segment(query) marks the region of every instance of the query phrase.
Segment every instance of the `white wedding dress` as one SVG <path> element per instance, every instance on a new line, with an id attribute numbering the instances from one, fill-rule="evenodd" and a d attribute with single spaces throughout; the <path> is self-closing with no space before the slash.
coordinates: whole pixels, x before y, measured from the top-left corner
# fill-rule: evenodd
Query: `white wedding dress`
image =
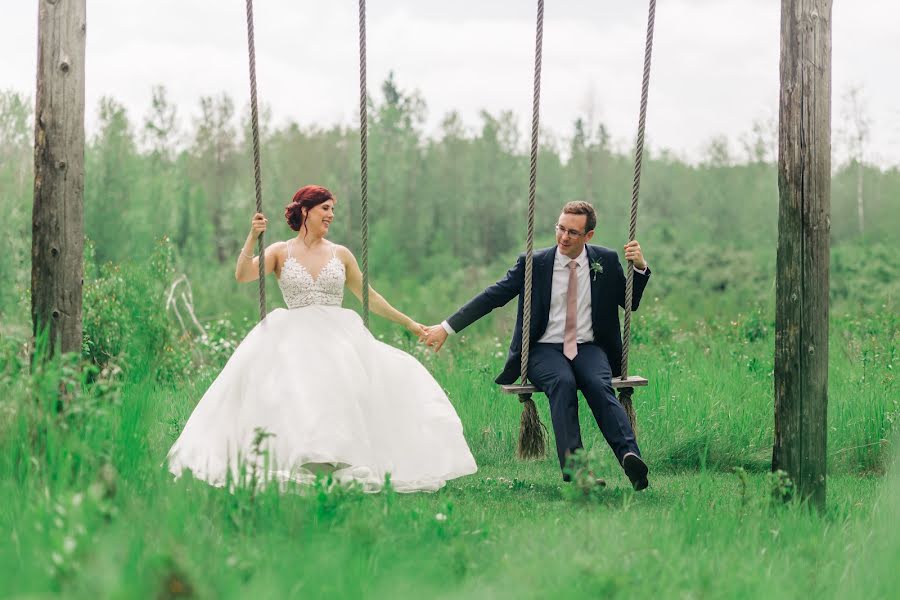
<path id="1" fill-rule="evenodd" d="M 357 313 L 341 307 L 345 280 L 344 265 L 334 254 L 316 278 L 291 255 L 290 244 L 279 282 L 288 309 L 275 309 L 244 338 L 196 407 L 168 455 L 170 471 L 179 476 L 184 469 L 216 486 L 237 480 L 241 471 L 281 482 L 291 480 L 303 483 L 315 481 L 316 471 L 326 468 L 339 483 L 356 482 L 366 491 L 380 491 L 388 474 L 393 488 L 403 492 L 438 490 L 450 479 L 473 473 L 478 469 L 464 437 L 461 422 L 441 387 L 415 358 L 372 337 Z M 253 449 L 259 432 L 270 434 Z"/>

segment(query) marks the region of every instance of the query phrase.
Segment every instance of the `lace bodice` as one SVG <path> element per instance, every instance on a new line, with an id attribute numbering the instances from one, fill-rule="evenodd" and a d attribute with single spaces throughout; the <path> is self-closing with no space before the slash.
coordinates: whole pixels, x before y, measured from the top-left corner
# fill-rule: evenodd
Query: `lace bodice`
<path id="1" fill-rule="evenodd" d="M 285 303 L 289 309 L 299 308 L 313 305 L 342 306 L 344 285 L 346 277 L 344 266 L 332 249 L 332 256 L 315 278 L 309 270 L 292 256 L 292 239 L 288 244 L 288 256 L 281 270 L 281 275 L 278 281 Z"/>

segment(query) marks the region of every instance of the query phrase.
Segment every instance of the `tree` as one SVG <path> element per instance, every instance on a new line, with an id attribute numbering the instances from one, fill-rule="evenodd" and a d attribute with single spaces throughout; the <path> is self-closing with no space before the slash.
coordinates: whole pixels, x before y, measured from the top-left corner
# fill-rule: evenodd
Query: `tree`
<path id="1" fill-rule="evenodd" d="M 33 179 L 34 157 L 33 142 L 34 128 L 32 116 L 33 103 L 25 96 L 9 91 L 2 91 L 0 95 L 0 211 L 6 219 L 6 235 L 0 237 L 0 280 L 7 283 L 0 288 L 0 320 L 4 320 L 2 315 L 4 308 L 22 296 L 21 286 L 28 280 L 28 258 L 30 246 L 31 198 L 33 194 Z"/>
<path id="2" fill-rule="evenodd" d="M 843 135 L 846 143 L 851 164 L 855 163 L 856 171 L 856 189 L 858 228 L 861 236 L 865 234 L 865 219 L 863 187 L 864 157 L 870 133 L 871 122 L 865 102 L 862 96 L 862 88 L 859 84 L 851 87 L 844 93 L 843 110 Z"/>
<path id="3" fill-rule="evenodd" d="M 23 160 L 30 143 L 30 131 L 32 111 L 27 98 L 11 91 L 1 91 L 0 96 L 0 169 L 9 170 L 16 183 L 21 185 L 31 168 L 27 160 Z"/>
<path id="4" fill-rule="evenodd" d="M 143 130 L 143 141 L 151 151 L 151 155 L 160 160 L 171 160 L 175 150 L 175 145 L 179 133 L 177 123 L 177 108 L 168 101 L 166 88 L 161 85 L 153 86 L 152 93 L 151 106 L 144 119 Z"/>
<path id="5" fill-rule="evenodd" d="M 87 154 L 87 182 L 85 212 L 85 225 L 86 233 L 94 243 L 98 263 L 116 260 L 121 256 L 121 249 L 125 239 L 135 242 L 148 240 L 150 235 L 149 213 L 156 208 L 147 206 L 139 195 L 141 170 L 137 163 L 138 159 L 137 149 L 131 124 L 125 107 L 111 97 L 102 97 L 100 101 L 98 130 L 92 141 Z"/>
<path id="6" fill-rule="evenodd" d="M 193 164 L 192 173 L 198 180 L 205 196 L 208 219 L 211 224 L 217 261 L 223 265 L 230 256 L 229 242 L 231 238 L 226 218 L 233 204 L 233 192 L 237 177 L 237 162 L 236 131 L 234 123 L 234 104 L 230 97 L 224 94 L 218 97 L 203 96 L 200 101 L 201 114 L 196 126 L 192 151 Z"/>
<path id="7" fill-rule="evenodd" d="M 161 85 L 153 86 L 151 104 L 144 118 L 141 134 L 143 145 L 149 152 L 145 166 L 140 169 L 140 178 L 143 184 L 139 194 L 144 204 L 153 208 L 156 214 L 156 221 L 163 231 L 157 231 L 155 238 L 164 233 L 172 237 L 179 251 L 183 252 L 189 237 L 191 214 L 190 197 L 184 194 L 183 174 L 177 172 L 175 161 L 176 147 L 180 134 L 176 107 L 168 101 L 166 88 Z"/>
<path id="8" fill-rule="evenodd" d="M 371 242 L 377 243 L 376 236 L 383 228 L 378 221 L 406 224 L 404 235 L 405 242 L 412 251 L 409 256 L 414 266 L 429 243 L 428 231 L 423 227 L 427 220 L 421 205 L 424 197 L 419 187 L 423 173 L 421 139 L 421 131 L 426 115 L 426 104 L 417 92 L 408 93 L 401 89 L 391 73 L 381 86 L 383 101 L 373 106 L 372 115 L 369 124 L 369 204 L 373 209 L 369 215 L 379 214 L 377 218 L 371 218 Z"/>
<path id="9" fill-rule="evenodd" d="M 752 124 L 751 131 L 741 137 L 741 143 L 748 162 L 752 163 L 761 164 L 769 163 L 777 154 L 777 125 L 773 120 L 755 119 Z"/>
<path id="10" fill-rule="evenodd" d="M 826 487 L 829 266 L 831 171 L 831 0 L 782 0 L 781 24 L 780 93 L 778 178 L 779 184 L 779 214 L 776 291 L 775 392 L 775 434 L 772 470 L 785 470 L 796 485 L 802 499 L 821 509 L 825 507 Z"/>
<path id="11" fill-rule="evenodd" d="M 86 0 L 71 0 L 63 3 L 40 2 L 39 6 L 35 144 L 34 199 L 32 218 L 32 322 L 35 335 L 48 331 L 49 351 L 80 352 L 82 344 L 83 261 L 84 143 Z"/>

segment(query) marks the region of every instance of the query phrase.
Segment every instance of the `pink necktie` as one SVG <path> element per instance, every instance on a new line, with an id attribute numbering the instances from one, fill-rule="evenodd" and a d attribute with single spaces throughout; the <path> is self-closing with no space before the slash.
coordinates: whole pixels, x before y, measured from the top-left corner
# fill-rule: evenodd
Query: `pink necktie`
<path id="1" fill-rule="evenodd" d="M 577 276 L 576 272 L 577 262 L 573 260 L 568 263 L 569 273 L 566 304 L 566 316 L 564 333 L 563 354 L 570 360 L 574 359 L 578 352 L 577 345 Z"/>

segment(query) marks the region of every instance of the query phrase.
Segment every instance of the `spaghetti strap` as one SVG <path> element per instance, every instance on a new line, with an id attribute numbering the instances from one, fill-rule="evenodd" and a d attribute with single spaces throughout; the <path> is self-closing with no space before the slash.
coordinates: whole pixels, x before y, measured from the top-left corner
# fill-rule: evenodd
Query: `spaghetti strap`
<path id="1" fill-rule="evenodd" d="M 337 246 L 338 245 L 334 244 L 332 246 L 332 259 L 336 258 L 336 250 Z"/>
<path id="2" fill-rule="evenodd" d="M 287 258 L 291 258 L 292 256 L 292 245 L 293 239 L 287 241 Z"/>

